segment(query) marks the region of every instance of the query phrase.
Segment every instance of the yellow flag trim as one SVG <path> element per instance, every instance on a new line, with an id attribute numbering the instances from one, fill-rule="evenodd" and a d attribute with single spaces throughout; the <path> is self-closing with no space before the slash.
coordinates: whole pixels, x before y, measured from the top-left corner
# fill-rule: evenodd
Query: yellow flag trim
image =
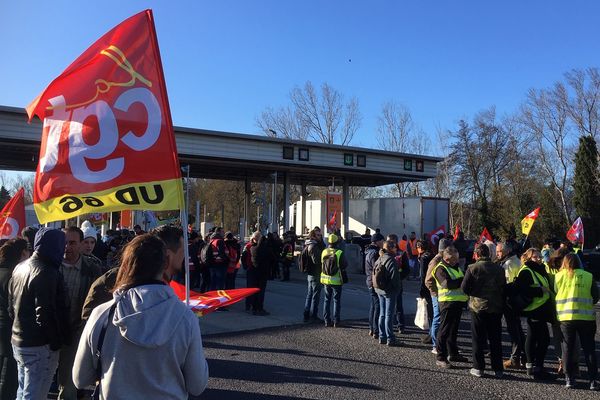
<path id="1" fill-rule="evenodd" d="M 83 214 L 127 210 L 177 210 L 181 208 L 180 200 L 182 196 L 183 186 L 180 178 L 169 180 L 135 183 L 120 186 L 101 191 L 83 194 L 67 194 L 39 203 L 34 203 L 34 208 L 39 221 L 43 224 L 49 222 L 69 219 Z"/>

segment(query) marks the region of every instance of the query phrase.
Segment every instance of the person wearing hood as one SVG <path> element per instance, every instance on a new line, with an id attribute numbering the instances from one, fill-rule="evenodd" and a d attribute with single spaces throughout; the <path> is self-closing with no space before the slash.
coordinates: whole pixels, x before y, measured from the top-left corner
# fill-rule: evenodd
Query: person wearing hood
<path id="1" fill-rule="evenodd" d="M 124 249 L 112 301 L 101 305 L 94 309 L 86 325 L 78 347 L 72 372 L 75 385 L 81 389 L 99 381 L 100 398 L 117 399 L 142 398 L 146 400 L 187 399 L 189 395 L 196 396 L 201 394 L 206 387 L 208 379 L 208 366 L 204 355 L 198 318 L 175 294 L 173 290 L 162 280 L 166 267 L 171 264 L 170 257 L 180 257 L 172 263 L 182 265 L 183 254 L 169 254 L 163 241 L 152 234 L 142 234 L 134 238 Z M 98 358 L 96 354 L 102 336 L 102 343 Z"/>
<path id="2" fill-rule="evenodd" d="M 62 263 L 65 246 L 65 235 L 61 230 L 42 228 L 36 234 L 34 242 L 34 253 L 30 258 L 21 263 L 14 269 L 9 287 L 8 312 L 13 321 L 11 342 L 15 359 L 17 363 L 19 386 L 16 398 L 40 399 L 46 397 L 51 385 L 53 377 L 58 365 L 60 347 L 70 343 L 70 332 L 67 294 L 59 267 Z"/>
<path id="3" fill-rule="evenodd" d="M 375 263 L 375 268 L 379 265 L 383 266 L 388 277 L 388 284 L 384 287 L 375 287 L 375 291 L 379 297 L 379 303 L 380 307 L 379 316 L 379 343 L 391 346 L 397 346 L 401 344 L 396 341 L 393 328 L 396 303 L 396 298 L 400 293 L 402 286 L 400 271 L 396 259 L 397 247 L 395 241 L 388 240 L 383 243 L 383 247 L 379 252 L 379 257 Z M 377 286 L 376 281 L 372 285 Z"/>
<path id="4" fill-rule="evenodd" d="M 320 282 L 321 268 L 321 254 L 325 247 L 322 238 L 320 229 L 314 229 L 309 233 L 309 237 L 302 252 L 306 252 L 309 266 L 307 268 L 307 292 L 305 302 L 303 317 L 303 322 L 322 322 L 318 317 L 318 308 L 322 286 Z"/>
<path id="5" fill-rule="evenodd" d="M 371 243 L 367 248 L 365 252 L 365 265 L 366 283 L 370 296 L 369 321 L 369 335 L 373 337 L 377 340 L 379 339 L 379 313 L 380 311 L 379 296 L 376 292 L 373 286 L 372 277 L 375 263 L 379 257 L 379 252 L 383 246 L 384 238 L 382 234 L 378 233 L 371 236 Z"/>

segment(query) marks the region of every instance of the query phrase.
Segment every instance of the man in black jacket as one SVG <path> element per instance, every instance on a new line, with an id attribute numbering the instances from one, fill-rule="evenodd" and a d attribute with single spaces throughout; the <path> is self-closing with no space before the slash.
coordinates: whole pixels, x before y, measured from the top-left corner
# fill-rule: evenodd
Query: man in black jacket
<path id="1" fill-rule="evenodd" d="M 481 378 L 485 366 L 484 351 L 489 347 L 491 362 L 491 366 L 496 378 L 501 378 L 503 374 L 502 351 L 502 344 L 501 340 L 502 328 L 501 320 L 504 302 L 504 287 L 506 282 L 503 268 L 490 260 L 490 252 L 488 246 L 484 244 L 478 244 L 475 248 L 474 253 L 475 263 L 468 266 L 461 287 L 464 293 L 470 296 L 469 306 L 471 313 L 473 367 L 470 371 L 471 375 Z"/>
<path id="2" fill-rule="evenodd" d="M 62 262 L 65 245 L 65 234 L 59 230 L 43 228 L 36 233 L 33 256 L 15 268 L 9 288 L 9 314 L 14 321 L 11 340 L 18 369 L 19 381 L 18 398 L 46 398 L 53 376 L 57 368 L 60 348 L 70 343 L 69 332 L 69 317 L 65 286 L 59 268 Z"/>

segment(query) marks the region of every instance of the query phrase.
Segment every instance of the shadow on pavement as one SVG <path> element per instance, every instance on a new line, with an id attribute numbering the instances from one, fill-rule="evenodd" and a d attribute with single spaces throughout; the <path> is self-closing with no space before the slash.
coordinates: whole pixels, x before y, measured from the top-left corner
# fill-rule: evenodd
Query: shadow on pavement
<path id="1" fill-rule="evenodd" d="M 200 397 L 189 397 L 189 400 L 254 400 L 258 398 L 268 400 L 283 400 L 287 399 L 310 400 L 310 398 L 300 397 L 291 397 L 288 395 L 283 396 L 281 395 L 273 395 L 258 393 L 245 392 L 219 389 L 207 389 Z"/>
<path id="2" fill-rule="evenodd" d="M 265 383 L 275 383 L 279 384 L 283 383 L 306 384 L 316 385 L 348 387 L 369 390 L 382 390 L 374 385 L 355 382 L 352 380 L 358 380 L 358 377 L 325 371 L 298 369 L 280 366 L 228 360 L 210 359 L 208 360 L 211 378 L 219 378 L 231 380 L 250 381 Z"/>

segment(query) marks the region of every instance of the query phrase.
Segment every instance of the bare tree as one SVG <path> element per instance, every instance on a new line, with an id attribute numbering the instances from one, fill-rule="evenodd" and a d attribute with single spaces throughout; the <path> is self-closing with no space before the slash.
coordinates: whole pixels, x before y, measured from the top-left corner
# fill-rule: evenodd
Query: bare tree
<path id="1" fill-rule="evenodd" d="M 568 121 L 569 115 L 569 108 L 563 99 L 567 96 L 565 86 L 561 83 L 556 83 L 552 90 L 540 90 L 532 89 L 528 92 L 526 103 L 522 106 L 521 115 L 522 126 L 529 132 L 533 141 L 536 145 L 540 163 L 546 179 L 550 182 L 560 197 L 564 219 L 567 225 L 569 224 L 571 207 L 568 199 L 569 181 L 572 167 L 567 146 L 570 132 Z"/>
<path id="2" fill-rule="evenodd" d="M 585 70 L 575 70 L 565 73 L 565 77 L 568 87 L 573 91 L 573 96 L 569 96 L 568 90 L 561 90 L 555 93 L 559 97 L 558 100 L 564 104 L 577 129 L 581 135 L 590 135 L 596 140 L 600 139 L 600 73 L 597 68 L 589 68 Z"/>
<path id="3" fill-rule="evenodd" d="M 296 87 L 290 93 L 290 105 L 276 110 L 268 107 L 256 121 L 257 125 L 266 135 L 305 140 L 309 139 L 321 143 L 346 145 L 350 144 L 355 134 L 359 128 L 362 120 L 357 99 L 353 98 L 346 101 L 341 93 L 326 83 L 322 83 L 320 94 L 316 91 L 312 83 L 308 80 L 302 88 Z"/>

